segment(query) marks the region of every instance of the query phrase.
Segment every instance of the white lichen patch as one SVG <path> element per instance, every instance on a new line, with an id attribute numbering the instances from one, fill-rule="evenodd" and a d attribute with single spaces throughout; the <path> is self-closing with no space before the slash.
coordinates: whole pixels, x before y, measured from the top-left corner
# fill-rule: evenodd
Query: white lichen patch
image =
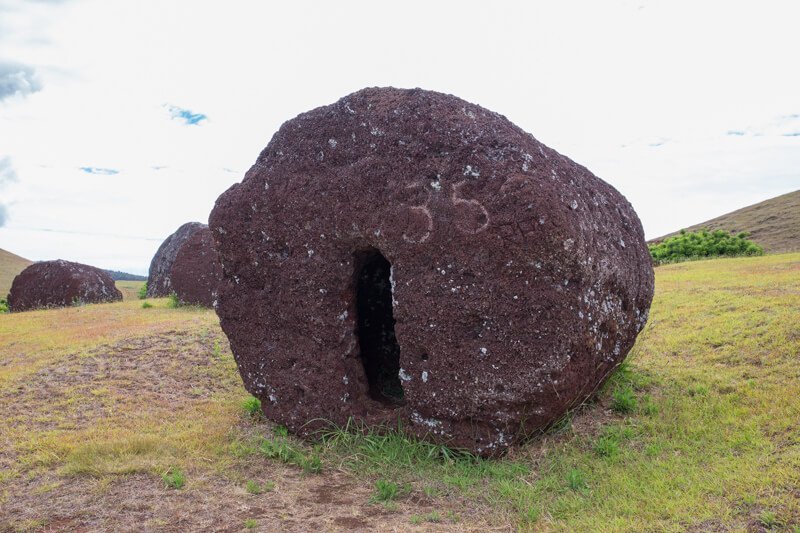
<path id="1" fill-rule="evenodd" d="M 428 371 L 423 371 L 421 375 L 421 378 L 423 382 L 427 383 L 429 374 Z"/>
<path id="2" fill-rule="evenodd" d="M 463 173 L 465 176 L 476 177 L 476 178 L 480 176 L 480 173 L 478 169 L 473 167 L 470 165 L 466 165 Z"/>
<path id="3" fill-rule="evenodd" d="M 337 140 L 333 138 L 328 139 L 328 143 L 331 148 L 335 148 L 338 144 Z"/>
<path id="4" fill-rule="evenodd" d="M 400 368 L 399 372 L 398 373 L 398 377 L 403 381 L 407 382 L 412 380 L 412 376 L 407 373 L 403 368 Z"/>
<path id="5" fill-rule="evenodd" d="M 530 169 L 530 162 L 531 164 L 533 158 L 530 154 L 526 153 L 523 154 L 523 159 L 522 170 L 526 172 Z"/>
<path id="6" fill-rule="evenodd" d="M 411 411 L 411 418 L 414 423 L 420 424 L 428 427 L 432 433 L 437 434 L 444 434 L 442 422 L 433 418 L 424 418 L 421 414 L 416 411 Z"/>

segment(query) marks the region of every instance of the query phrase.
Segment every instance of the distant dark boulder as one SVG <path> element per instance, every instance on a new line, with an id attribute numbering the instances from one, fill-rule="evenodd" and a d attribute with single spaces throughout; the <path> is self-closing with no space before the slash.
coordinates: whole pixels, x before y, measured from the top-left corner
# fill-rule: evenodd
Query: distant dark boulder
<path id="1" fill-rule="evenodd" d="M 196 232 L 184 242 L 178 251 L 170 271 L 171 287 L 181 303 L 209 307 L 213 307 L 217 297 L 217 288 L 222 276 L 222 270 L 218 255 L 215 249 L 212 235 L 209 229 L 205 227 Z"/>
<path id="2" fill-rule="evenodd" d="M 122 294 L 115 286 L 114 281 L 106 272 L 93 266 L 61 260 L 33 263 L 15 277 L 8 298 L 10 312 L 15 312 L 41 308 L 64 307 L 82 303 L 84 304 L 109 302 L 122 300 Z"/>
<path id="3" fill-rule="evenodd" d="M 166 297 L 173 291 L 171 284 L 170 273 L 172 265 L 180 248 L 194 233 L 207 227 L 207 225 L 197 222 L 189 222 L 181 226 L 163 242 L 152 259 L 147 282 L 147 297 Z"/>

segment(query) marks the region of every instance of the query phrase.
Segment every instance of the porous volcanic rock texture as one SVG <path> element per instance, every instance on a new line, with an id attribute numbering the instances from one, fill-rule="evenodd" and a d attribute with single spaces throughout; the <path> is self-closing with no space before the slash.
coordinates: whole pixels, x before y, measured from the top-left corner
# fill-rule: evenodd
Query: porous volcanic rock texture
<path id="1" fill-rule="evenodd" d="M 265 415 L 304 436 L 328 423 L 345 424 L 350 417 L 369 425 L 398 423 L 415 435 L 487 456 L 497 455 L 592 395 L 629 351 L 647 319 L 654 288 L 653 272 L 640 221 L 628 201 L 615 189 L 578 164 L 547 147 L 502 116 L 455 97 L 417 89 L 370 88 L 301 115 L 283 124 L 246 175 L 218 199 L 209 221 L 224 268 L 217 309 L 248 392 L 261 399 Z"/>
<path id="2" fill-rule="evenodd" d="M 113 280 L 107 272 L 93 266 L 61 260 L 53 260 L 34 263 L 26 268 L 14 278 L 8 298 L 9 309 L 13 312 L 42 308 L 62 307 L 81 304 L 109 302 L 122 300 L 122 293 L 117 289 Z"/>
<path id="3" fill-rule="evenodd" d="M 170 276 L 171 267 L 181 246 L 196 232 L 208 226 L 198 222 L 189 222 L 182 225 L 172 234 L 165 239 L 158 249 L 151 262 L 147 283 L 147 297 L 166 297 L 173 291 Z"/>
<path id="4" fill-rule="evenodd" d="M 211 232 L 207 226 L 195 232 L 184 242 L 178 251 L 170 271 L 171 287 L 180 301 L 185 304 L 213 307 L 217 297 L 217 288 L 222 276 L 222 270 L 218 255 L 214 247 L 214 243 Z"/>

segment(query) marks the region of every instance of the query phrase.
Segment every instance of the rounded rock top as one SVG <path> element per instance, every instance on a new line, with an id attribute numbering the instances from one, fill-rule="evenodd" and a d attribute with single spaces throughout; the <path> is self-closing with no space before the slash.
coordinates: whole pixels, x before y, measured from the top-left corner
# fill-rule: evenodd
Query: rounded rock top
<path id="1" fill-rule="evenodd" d="M 285 122 L 243 179 L 218 198 L 209 222 L 223 266 L 217 310 L 247 390 L 261 400 L 266 416 L 307 437 L 328 423 L 344 425 L 350 418 L 371 426 L 400 423 L 414 435 L 485 456 L 496 455 L 558 419 L 592 395 L 623 360 L 646 321 L 653 294 L 653 272 L 640 221 L 626 198 L 587 169 L 544 145 L 500 115 L 450 95 L 417 89 L 369 88 Z"/>
<path id="2" fill-rule="evenodd" d="M 221 278 L 222 270 L 210 230 L 204 227 L 185 240 L 179 249 L 170 270 L 170 276 L 171 288 L 182 303 L 207 307 L 213 307 L 217 298 L 217 287 Z"/>
<path id="3" fill-rule="evenodd" d="M 207 228 L 207 225 L 199 222 L 189 222 L 182 225 L 164 240 L 151 261 L 147 283 L 147 297 L 167 297 L 173 292 L 170 273 L 178 252 L 185 242 L 197 232 Z"/>
<path id="4" fill-rule="evenodd" d="M 36 262 L 30 265 L 14 278 L 8 298 L 9 309 L 13 312 L 44 308 L 64 307 L 81 304 L 110 302 L 122 300 L 122 295 L 109 274 L 101 269 L 88 265 L 62 260 Z"/>

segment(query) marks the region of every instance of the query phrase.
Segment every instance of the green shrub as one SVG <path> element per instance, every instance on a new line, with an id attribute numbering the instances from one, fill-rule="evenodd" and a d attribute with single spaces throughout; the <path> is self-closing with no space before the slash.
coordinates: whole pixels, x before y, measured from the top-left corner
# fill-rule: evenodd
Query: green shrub
<path id="1" fill-rule="evenodd" d="M 153 307 L 153 305 L 146 301 L 145 300 L 142 304 L 142 308 L 144 309 L 148 309 Z"/>
<path id="2" fill-rule="evenodd" d="M 6 300 L 7 299 L 0 299 L 0 313 L 8 313 L 9 311 L 8 304 Z"/>
<path id="3" fill-rule="evenodd" d="M 254 519 L 246 519 L 244 522 L 244 527 L 247 529 L 254 529 L 257 525 L 257 521 Z"/>
<path id="4" fill-rule="evenodd" d="M 748 256 L 763 255 L 763 248 L 748 239 L 748 234 L 743 232 L 735 235 L 722 230 L 689 232 L 681 230 L 680 234 L 666 239 L 660 243 L 648 246 L 653 260 L 658 264 L 684 261 L 701 258 L 731 256 Z"/>
<path id="5" fill-rule="evenodd" d="M 147 282 L 145 282 L 140 288 L 138 292 L 138 298 L 141 299 L 145 299 L 147 296 Z"/>

